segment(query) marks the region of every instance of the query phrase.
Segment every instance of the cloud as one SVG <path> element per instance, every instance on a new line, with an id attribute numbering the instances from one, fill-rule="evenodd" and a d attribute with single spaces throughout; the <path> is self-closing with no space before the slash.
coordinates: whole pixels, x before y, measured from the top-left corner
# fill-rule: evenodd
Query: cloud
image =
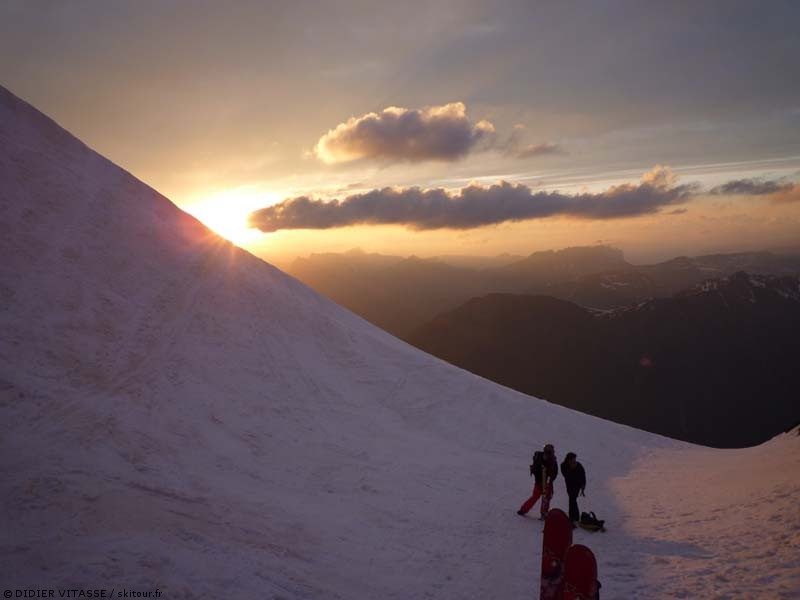
<path id="1" fill-rule="evenodd" d="M 569 195 L 558 192 L 534 191 L 528 186 L 503 181 L 489 186 L 471 184 L 454 193 L 438 188 L 424 190 L 417 187 L 401 189 L 387 187 L 327 202 L 303 196 L 285 200 L 278 204 L 250 213 L 249 226 L 268 232 L 289 229 L 325 229 L 358 225 L 402 225 L 413 230 L 454 229 L 463 230 L 502 223 L 561 216 L 599 220 L 621 218 L 656 213 L 663 207 L 686 201 L 697 188 L 693 185 L 671 186 L 665 183 L 668 170 L 658 167 L 663 171 L 647 173 L 639 184 L 625 184 L 612 187 L 602 192 Z"/>
<path id="2" fill-rule="evenodd" d="M 773 202 L 778 203 L 800 202 L 800 185 L 796 184 L 790 184 L 790 185 L 775 193 L 770 198 Z"/>
<path id="3" fill-rule="evenodd" d="M 675 186 L 677 182 L 677 177 L 670 168 L 662 165 L 657 165 L 642 176 L 642 182 L 653 186 L 659 189 L 664 189 Z"/>
<path id="4" fill-rule="evenodd" d="M 710 193 L 716 195 L 764 195 L 788 191 L 795 186 L 789 183 L 772 180 L 750 179 L 739 179 L 730 181 L 711 189 Z"/>
<path id="5" fill-rule="evenodd" d="M 529 144 L 517 150 L 514 154 L 517 158 L 524 159 L 538 156 L 560 154 L 567 154 L 559 144 L 547 142 L 536 144 Z"/>
<path id="6" fill-rule="evenodd" d="M 735 195 L 758 196 L 769 196 L 769 199 L 776 203 L 793 202 L 800 201 L 800 185 L 783 180 L 744 179 L 730 181 L 711 189 L 709 193 L 713 195 Z"/>
<path id="7" fill-rule="evenodd" d="M 334 128 L 320 138 L 315 148 L 315 155 L 328 164 L 341 163 L 364 159 L 391 162 L 418 162 L 430 160 L 453 161 L 463 157 L 483 142 L 491 145 L 495 134 L 495 127 L 489 121 L 480 121 L 474 125 L 467 117 L 465 105 L 461 101 L 440 106 L 412 109 L 389 107 L 378 113 L 369 113 L 360 117 L 354 117 Z"/>
<path id="8" fill-rule="evenodd" d="M 500 146 L 504 153 L 508 156 L 520 159 L 525 159 L 539 156 L 554 155 L 563 155 L 568 153 L 558 144 L 550 142 L 545 142 L 523 145 L 522 140 L 523 133 L 526 128 L 524 124 L 516 124 L 506 142 Z"/>

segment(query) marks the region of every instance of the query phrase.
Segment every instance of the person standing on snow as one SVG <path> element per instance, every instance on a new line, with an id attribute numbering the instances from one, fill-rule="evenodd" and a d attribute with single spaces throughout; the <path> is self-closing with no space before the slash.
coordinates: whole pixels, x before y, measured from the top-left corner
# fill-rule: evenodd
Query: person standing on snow
<path id="1" fill-rule="evenodd" d="M 532 494 L 516 513 L 524 517 L 530 510 L 541 496 L 542 501 L 540 507 L 541 520 L 545 518 L 549 510 L 550 499 L 552 498 L 553 490 L 553 482 L 556 478 L 558 474 L 558 465 L 553 444 L 548 444 L 544 446 L 543 450 L 535 453 L 533 459 L 533 463 L 530 467 L 530 474 L 535 477 L 535 483 Z"/>
<path id="2" fill-rule="evenodd" d="M 577 460 L 577 455 L 573 452 L 568 452 L 561 466 L 561 471 L 564 478 L 569 500 L 569 517 L 575 527 L 580 518 L 580 514 L 577 502 L 578 495 L 584 495 L 586 484 L 586 477 L 584 468 Z"/>

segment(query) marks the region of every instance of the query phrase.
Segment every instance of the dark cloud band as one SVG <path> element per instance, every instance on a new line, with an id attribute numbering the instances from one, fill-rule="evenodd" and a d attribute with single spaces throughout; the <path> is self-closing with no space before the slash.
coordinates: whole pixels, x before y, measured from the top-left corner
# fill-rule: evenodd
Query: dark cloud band
<path id="1" fill-rule="evenodd" d="M 739 179 L 730 181 L 711 189 L 710 193 L 714 195 L 765 195 L 791 191 L 795 185 L 791 183 L 772 180 L 750 179 Z"/>
<path id="2" fill-rule="evenodd" d="M 665 206 L 684 202 L 696 188 L 689 185 L 674 186 L 668 169 L 658 168 L 644 176 L 641 183 L 616 186 L 602 192 L 569 195 L 558 192 L 533 191 L 527 186 L 502 182 L 489 186 L 470 185 L 453 194 L 441 188 L 425 190 L 418 188 L 397 189 L 384 188 L 327 202 L 304 197 L 293 198 L 252 213 L 249 219 L 250 226 L 268 232 L 289 229 L 325 229 L 358 225 L 401 225 L 414 230 L 453 229 L 468 229 L 508 222 L 563 216 L 590 219 L 614 219 L 654 213 Z"/>
<path id="3" fill-rule="evenodd" d="M 784 180 L 748 179 L 731 180 L 708 191 L 713 195 L 719 195 L 765 196 L 769 200 L 776 204 L 795 202 L 800 202 L 800 184 Z"/>

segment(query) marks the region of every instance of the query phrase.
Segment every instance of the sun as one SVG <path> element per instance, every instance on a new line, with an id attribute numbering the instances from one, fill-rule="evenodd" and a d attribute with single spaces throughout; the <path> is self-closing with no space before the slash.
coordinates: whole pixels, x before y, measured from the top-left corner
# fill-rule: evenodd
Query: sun
<path id="1" fill-rule="evenodd" d="M 280 197 L 277 193 L 259 191 L 247 186 L 220 192 L 195 202 L 186 208 L 188 212 L 197 218 L 216 233 L 237 245 L 245 245 L 268 235 L 256 229 L 248 227 L 247 219 L 249 214 L 255 210 L 266 207 L 279 201 Z"/>

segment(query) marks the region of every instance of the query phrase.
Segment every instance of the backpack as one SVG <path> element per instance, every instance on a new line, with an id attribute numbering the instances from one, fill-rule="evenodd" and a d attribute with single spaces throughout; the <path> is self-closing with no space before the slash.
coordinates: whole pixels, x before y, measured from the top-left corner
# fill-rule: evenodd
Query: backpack
<path id="1" fill-rule="evenodd" d="M 579 525 L 583 528 L 592 531 L 604 530 L 604 521 L 597 518 L 594 512 L 582 512 L 580 518 Z"/>
<path id="2" fill-rule="evenodd" d="M 541 451 L 535 451 L 532 458 L 532 463 L 530 466 L 530 476 L 536 475 L 537 477 L 542 474 L 536 470 L 540 471 L 543 464 L 544 458 L 544 453 Z"/>

